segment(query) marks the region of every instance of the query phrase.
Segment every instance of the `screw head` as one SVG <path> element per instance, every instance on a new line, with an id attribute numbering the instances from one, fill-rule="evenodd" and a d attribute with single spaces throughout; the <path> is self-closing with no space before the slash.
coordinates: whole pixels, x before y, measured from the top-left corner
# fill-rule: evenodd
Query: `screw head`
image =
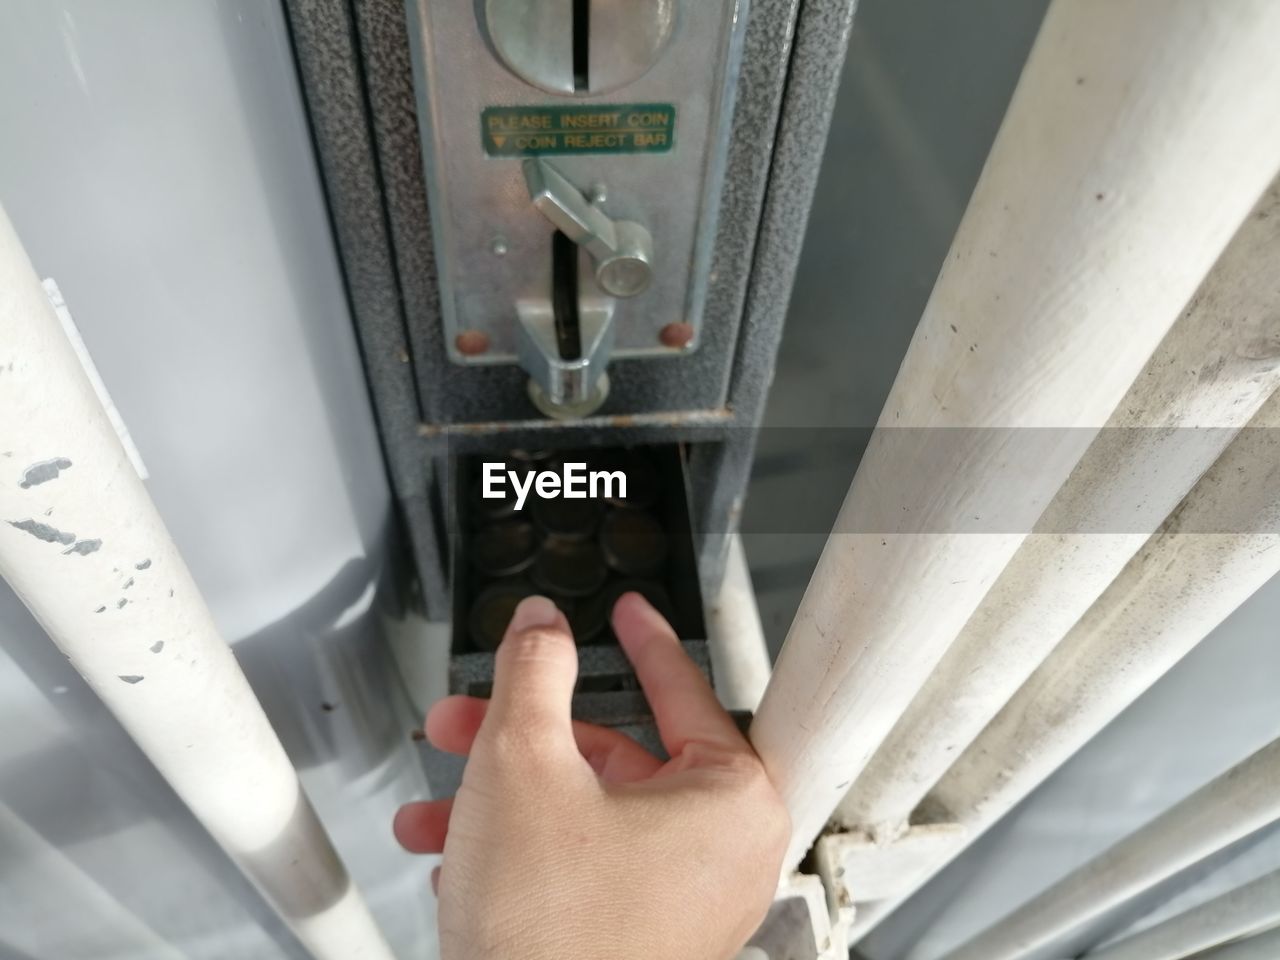
<path id="1" fill-rule="evenodd" d="M 659 340 L 664 346 L 675 349 L 684 349 L 693 341 L 695 330 L 691 324 L 684 322 L 674 322 L 663 327 L 659 334 Z"/>
<path id="2" fill-rule="evenodd" d="M 508 244 L 504 237 L 498 236 L 492 241 L 490 249 L 493 254 L 500 257 L 505 256 L 508 251 Z"/>
<path id="3" fill-rule="evenodd" d="M 458 352 L 465 356 L 476 356 L 484 354 L 489 350 L 490 344 L 489 336 L 481 331 L 467 330 L 459 333 L 455 339 L 455 345 Z"/>

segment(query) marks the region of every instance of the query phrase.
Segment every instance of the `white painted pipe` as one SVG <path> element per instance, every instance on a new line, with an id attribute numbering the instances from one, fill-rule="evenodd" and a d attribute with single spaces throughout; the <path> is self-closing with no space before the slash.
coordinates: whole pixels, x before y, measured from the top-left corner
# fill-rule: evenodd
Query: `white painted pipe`
<path id="1" fill-rule="evenodd" d="M 1048 950 L 1069 948 L 1072 934 L 1221 850 L 1280 819 L 1280 740 L 1276 740 L 1200 789 L 960 947 L 948 954 L 944 960 L 1019 960 Z"/>
<path id="2" fill-rule="evenodd" d="M 1026 539 L 837 810 L 836 821 L 885 843 L 898 836 L 927 792 L 1105 590 L 1280 383 L 1280 290 L 1273 267 L 1280 262 L 1280 186 L 1273 182 L 1187 307 L 1037 524 L 1037 533 Z"/>
<path id="3" fill-rule="evenodd" d="M 1280 395 L 1274 393 L 1173 514 L 937 784 L 925 802 L 938 815 L 964 826 L 971 844 L 1084 745 L 1272 577 L 1280 573 Z M 961 846 L 915 877 L 898 897 L 861 912 L 853 930 L 854 941 L 864 936 L 961 851 Z"/>
<path id="4" fill-rule="evenodd" d="M 1277 392 L 1265 404 L 1173 514 L 928 795 L 926 806 L 967 829 L 971 844 L 1173 666 L 1280 569 L 1280 396 Z M 961 847 L 918 875 L 898 897 L 863 913 L 855 923 L 854 940 L 865 935 L 960 852 Z"/>
<path id="5" fill-rule="evenodd" d="M 391 952 L 339 860 L 284 751 L 111 426 L 6 215 L 0 209 L 0 573 L 182 799 L 318 960 L 389 960 Z"/>
<path id="6" fill-rule="evenodd" d="M 985 825 L 1011 808 L 1148 688 L 1270 578 L 1280 572 L 1280 394 L 1274 394 L 1156 534 L 960 758 L 931 794 L 931 800 L 969 826 Z"/>
<path id="7" fill-rule="evenodd" d="M 1195 960 L 1276 960 L 1280 955 L 1280 928 L 1276 928 L 1247 939 L 1217 948 L 1206 953 Z"/>
<path id="8" fill-rule="evenodd" d="M 726 565 L 720 588 L 708 609 L 707 621 L 708 643 L 717 695 L 725 708 L 731 710 L 754 711 L 759 704 L 769 680 L 771 664 L 741 536 L 736 533 L 730 536 Z"/>
<path id="9" fill-rule="evenodd" d="M 434 703 L 448 695 L 449 660 L 452 641 L 452 628 L 450 623 L 429 621 L 416 611 L 407 610 L 400 616 L 382 618 L 382 625 L 388 646 L 406 693 L 418 718 L 423 718 Z"/>
<path id="10" fill-rule="evenodd" d="M 1181 960 L 1209 949 L 1280 925 L 1280 869 L 1243 885 L 1111 945 L 1088 953 L 1088 960 Z"/>
<path id="11" fill-rule="evenodd" d="M 1056 493 L 1280 167 L 1280 57 L 1280 6 L 1267 0 L 1241 0 L 1226 7 L 1195 0 L 1135 0 L 1122 4 L 1057 0 L 1050 8 L 976 190 L 775 669 L 752 730 L 752 740 L 789 807 L 795 831 L 786 864 L 794 866 L 1020 545 L 1035 518 Z"/>

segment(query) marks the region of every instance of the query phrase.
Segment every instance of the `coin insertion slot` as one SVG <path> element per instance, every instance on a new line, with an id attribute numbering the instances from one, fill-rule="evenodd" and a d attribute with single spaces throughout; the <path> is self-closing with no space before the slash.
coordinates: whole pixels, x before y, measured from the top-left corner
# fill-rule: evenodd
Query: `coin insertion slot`
<path id="1" fill-rule="evenodd" d="M 572 45 L 574 88 L 576 93 L 584 93 L 590 91 L 590 30 L 591 0 L 573 0 L 572 23 Z"/>
<path id="2" fill-rule="evenodd" d="M 552 284 L 551 297 L 557 346 L 561 360 L 579 360 L 582 355 L 581 333 L 579 312 L 578 245 L 558 229 L 553 235 L 552 246 Z"/>

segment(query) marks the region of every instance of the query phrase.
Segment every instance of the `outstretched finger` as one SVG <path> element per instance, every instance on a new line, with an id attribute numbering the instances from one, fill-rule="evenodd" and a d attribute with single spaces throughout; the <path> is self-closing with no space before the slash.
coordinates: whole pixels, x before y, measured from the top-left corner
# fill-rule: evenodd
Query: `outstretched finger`
<path id="1" fill-rule="evenodd" d="M 705 677 L 681 647 L 673 630 L 662 616 L 641 594 L 632 592 L 623 595 L 616 603 L 612 615 L 614 630 L 634 669 L 652 710 L 663 744 L 674 759 L 689 742 L 701 742 L 733 749 L 749 748 L 744 737 L 718 701 Z"/>
<path id="2" fill-rule="evenodd" d="M 518 605 L 495 657 L 493 691 L 480 732 L 482 738 L 487 732 L 512 731 L 537 737 L 543 748 L 572 747 L 571 702 L 577 678 L 577 652 L 566 618 L 548 598 L 533 595 Z"/>
<path id="3" fill-rule="evenodd" d="M 394 835 L 403 848 L 412 853 L 427 854 L 442 854 L 454 801 L 449 798 L 445 799 L 405 804 L 397 811 L 393 823 Z"/>

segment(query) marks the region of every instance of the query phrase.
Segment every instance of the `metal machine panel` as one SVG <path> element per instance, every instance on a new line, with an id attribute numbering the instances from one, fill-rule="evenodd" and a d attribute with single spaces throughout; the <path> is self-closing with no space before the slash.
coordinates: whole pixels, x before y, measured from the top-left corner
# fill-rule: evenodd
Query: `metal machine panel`
<path id="1" fill-rule="evenodd" d="M 728 122 L 745 18 L 745 0 L 617 4 L 420 2 L 410 5 L 423 140 L 447 350 L 456 364 L 515 363 L 518 346 L 517 302 L 547 297 L 551 225 L 533 206 L 520 157 L 539 156 L 612 220 L 640 224 L 652 237 L 652 279 L 641 294 L 618 296 L 613 356 L 670 356 L 697 346 L 728 140 Z M 663 343 L 662 329 L 672 323 L 689 323 L 693 339 Z M 528 34 L 544 29 L 561 42 L 529 51 Z M 574 38 L 592 42 L 588 57 L 574 56 Z"/>

